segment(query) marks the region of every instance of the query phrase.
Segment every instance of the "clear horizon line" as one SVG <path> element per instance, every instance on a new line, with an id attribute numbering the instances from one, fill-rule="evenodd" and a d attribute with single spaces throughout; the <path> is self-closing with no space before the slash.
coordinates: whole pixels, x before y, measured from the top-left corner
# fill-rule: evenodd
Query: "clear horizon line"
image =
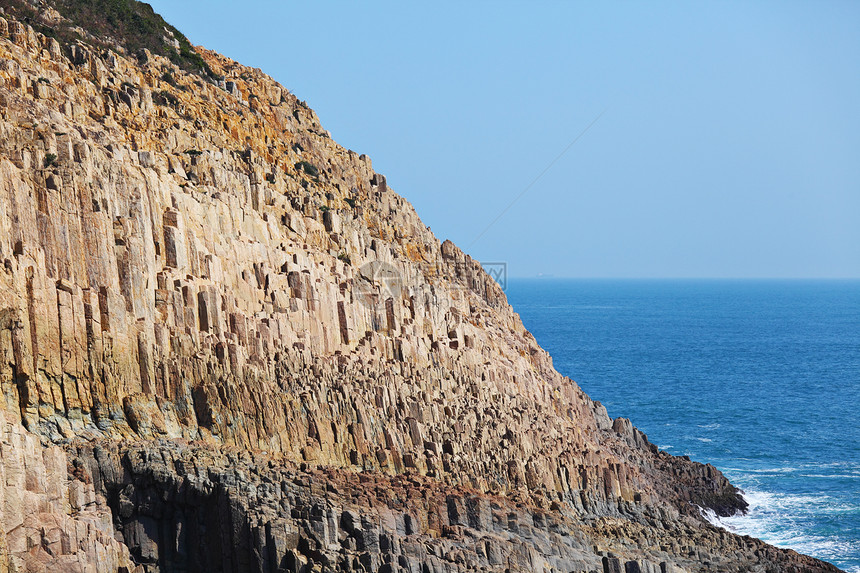
<path id="1" fill-rule="evenodd" d="M 540 279 L 564 279 L 587 280 L 793 280 L 797 281 L 808 280 L 837 280 L 856 281 L 860 280 L 860 275 L 856 276 L 588 276 L 548 274 L 544 275 L 529 275 L 509 276 L 507 280 Z"/>

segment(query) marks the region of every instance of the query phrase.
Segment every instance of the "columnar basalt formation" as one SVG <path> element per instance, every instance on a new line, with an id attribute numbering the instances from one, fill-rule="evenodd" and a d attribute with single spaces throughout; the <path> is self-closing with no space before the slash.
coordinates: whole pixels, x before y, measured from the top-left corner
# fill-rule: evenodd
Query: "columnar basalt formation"
<path id="1" fill-rule="evenodd" d="M 113 573 L 132 570 L 135 566 L 126 545 L 115 538 L 113 516 L 104 496 L 96 493 L 94 485 L 79 462 L 72 465 L 62 448 L 55 446 L 44 447 L 37 437 L 16 423 L 8 421 L 4 411 L 0 409 L 0 523 L 2 527 L 0 538 L 0 571 L 69 571 Z"/>
<path id="2" fill-rule="evenodd" d="M 47 459 L 68 451 L 70 474 L 56 477 L 48 495 L 71 496 L 68 484 L 87 484 L 88 504 L 111 516 L 118 542 L 92 529 L 117 567 L 154 571 L 400 570 L 614 570 L 629 561 L 627 571 L 724 570 L 773 566 L 781 570 L 835 570 L 822 563 L 714 529 L 700 518 L 697 505 L 728 515 L 746 506 L 737 491 L 715 468 L 659 452 L 627 419 L 612 420 L 570 380 L 561 376 L 479 264 L 448 241 L 440 242 L 364 156 L 336 145 L 311 109 L 267 76 L 200 48 L 199 53 L 219 80 L 202 79 L 147 51 L 131 57 L 80 42 L 64 46 L 11 17 L 0 20 L 0 385 L 9 428 Z M 64 526 L 81 519 L 58 505 L 49 511 Z M 17 555 L 9 522 L 0 555 Z M 12 460 L 23 446 L 18 438 L 8 441 Z"/>

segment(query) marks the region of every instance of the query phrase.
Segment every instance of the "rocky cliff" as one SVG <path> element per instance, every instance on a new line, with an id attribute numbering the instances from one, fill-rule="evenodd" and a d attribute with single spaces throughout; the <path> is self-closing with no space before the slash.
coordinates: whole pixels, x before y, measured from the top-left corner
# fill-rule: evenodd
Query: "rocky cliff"
<path id="1" fill-rule="evenodd" d="M 83 32 L 74 40 L 38 33 L 12 10 L 0 22 L 0 382 L 3 416 L 0 570 L 141 571 L 836 571 L 826 564 L 714 528 L 699 516 L 699 506 L 727 515 L 746 507 L 738 492 L 715 468 L 661 452 L 624 418 L 613 420 L 572 381 L 560 376 L 481 266 L 449 242 L 440 243 L 365 156 L 337 146 L 311 109 L 263 73 L 199 48 L 206 74 L 187 73 L 173 60 L 143 49 L 135 53 L 94 42 Z M 41 25 L 70 23 L 51 8 L 40 13 Z"/>

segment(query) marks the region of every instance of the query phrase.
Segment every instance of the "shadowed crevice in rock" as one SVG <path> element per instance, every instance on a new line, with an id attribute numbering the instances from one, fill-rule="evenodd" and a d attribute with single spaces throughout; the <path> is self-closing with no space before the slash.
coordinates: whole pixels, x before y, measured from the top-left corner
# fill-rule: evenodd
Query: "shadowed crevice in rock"
<path id="1" fill-rule="evenodd" d="M 136 561 L 150 571 L 440 571 L 613 571 L 617 565 L 623 570 L 688 572 L 707 562 L 706 570 L 738 570 L 740 564 L 765 558 L 783 571 L 800 571 L 817 565 L 814 560 L 776 549 L 754 539 L 737 537 L 687 516 L 628 505 L 619 508 L 614 517 L 548 510 L 465 488 L 446 488 L 423 476 L 404 474 L 392 477 L 377 473 L 355 473 L 333 468 L 298 467 L 281 459 L 253 457 L 242 451 L 225 453 L 219 449 L 160 441 L 124 447 L 110 442 L 82 445 L 69 449 L 74 461 L 108 499 L 118 531 Z"/>

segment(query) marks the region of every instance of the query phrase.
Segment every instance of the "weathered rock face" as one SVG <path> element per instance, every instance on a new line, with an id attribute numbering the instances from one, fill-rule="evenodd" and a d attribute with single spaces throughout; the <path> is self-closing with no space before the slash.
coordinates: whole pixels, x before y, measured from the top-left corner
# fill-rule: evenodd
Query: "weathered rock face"
<path id="1" fill-rule="evenodd" d="M 43 447 L 38 438 L 16 423 L 7 421 L 5 412 L 0 410 L 0 515 L 2 530 L 0 537 L 0 571 L 45 571 L 116 572 L 135 568 L 126 545 L 115 539 L 113 517 L 104 497 L 96 493 L 92 481 L 87 478 L 81 465 L 70 464 L 64 451 L 58 446 Z"/>
<path id="2" fill-rule="evenodd" d="M 201 50 L 209 67 L 226 79 L 213 86 L 153 55 L 133 60 L 81 44 L 61 46 L 11 18 L 0 23 L 0 385 L 7 418 L 22 424 L 45 443 L 63 444 L 110 503 L 120 536 L 144 570 L 309 570 L 316 566 L 377 570 L 588 570 L 614 566 L 608 551 L 652 564 L 732 571 L 757 561 L 827 567 L 715 530 L 699 519 L 694 503 L 728 514 L 745 506 L 735 490 L 716 469 L 657 451 L 627 420 L 609 420 L 603 407 L 558 373 L 482 268 L 450 242 L 440 243 L 366 158 L 335 144 L 312 111 L 263 73 Z M 225 547 L 236 553 L 219 559 Z"/>
<path id="3" fill-rule="evenodd" d="M 768 564 L 782 570 L 816 570 L 816 561 L 702 525 L 700 520 L 652 506 L 627 504 L 617 517 L 585 515 L 567 508 L 547 510 L 512 502 L 507 497 L 487 495 L 468 487 L 441 488 L 435 480 L 415 474 L 358 473 L 336 468 L 300 467 L 277 458 L 253 456 L 246 451 L 166 442 L 143 442 L 122 446 L 108 441 L 78 445 L 71 459 L 108 497 L 122 535 L 136 560 L 152 570 L 195 571 L 363 570 L 368 571 L 611 571 L 615 563 L 625 570 L 657 571 L 734 570 L 738 564 Z"/>

